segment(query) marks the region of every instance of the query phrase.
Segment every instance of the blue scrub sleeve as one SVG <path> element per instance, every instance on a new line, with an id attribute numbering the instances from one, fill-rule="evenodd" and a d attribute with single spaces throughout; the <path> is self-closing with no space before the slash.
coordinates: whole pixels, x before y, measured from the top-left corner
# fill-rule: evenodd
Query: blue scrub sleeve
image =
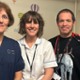
<path id="1" fill-rule="evenodd" d="M 24 69 L 24 63 L 23 59 L 21 55 L 21 50 L 18 42 L 16 46 L 15 47 L 15 48 L 16 53 L 15 51 L 16 55 L 15 68 L 15 72 L 20 71 Z"/>

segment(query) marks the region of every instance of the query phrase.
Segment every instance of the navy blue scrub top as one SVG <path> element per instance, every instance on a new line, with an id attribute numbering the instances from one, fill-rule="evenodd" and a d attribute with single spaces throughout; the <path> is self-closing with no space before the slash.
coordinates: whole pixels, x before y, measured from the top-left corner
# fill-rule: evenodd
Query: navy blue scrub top
<path id="1" fill-rule="evenodd" d="M 5 36 L 4 37 L 2 43 L 0 47 L 0 80 L 14 80 L 15 71 L 16 72 L 22 70 L 24 68 L 24 64 L 23 60 L 21 56 L 21 52 L 18 42 Z"/>

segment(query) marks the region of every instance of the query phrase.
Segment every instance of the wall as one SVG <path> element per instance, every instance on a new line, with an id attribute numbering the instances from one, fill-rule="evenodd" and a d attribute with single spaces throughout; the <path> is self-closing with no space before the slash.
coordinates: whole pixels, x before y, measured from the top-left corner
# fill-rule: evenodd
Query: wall
<path id="1" fill-rule="evenodd" d="M 77 7 L 76 10 L 77 8 L 76 12 L 77 16 L 76 17 L 76 25 L 75 32 L 79 34 L 80 34 L 80 2 L 77 3 Z"/>
<path id="2" fill-rule="evenodd" d="M 31 10 L 31 5 L 34 4 L 38 5 L 39 7 L 39 11 L 38 11 L 42 16 L 45 22 L 44 31 L 44 33 L 42 37 L 43 37 L 48 40 L 50 38 L 59 34 L 59 32 L 58 28 L 56 24 L 56 16 L 59 11 L 64 8 L 68 8 L 72 10 L 74 13 L 75 11 L 75 6 L 73 1 L 64 1 L 50 0 L 0 0 L 3 2 L 7 3 L 10 7 L 14 16 L 15 20 L 15 21 L 14 25 L 7 29 L 7 32 L 6 30 L 5 35 L 14 39 L 17 40 L 22 37 L 22 36 L 18 34 L 19 22 L 20 18 L 18 16 L 19 13 L 24 13 L 29 10 Z"/>

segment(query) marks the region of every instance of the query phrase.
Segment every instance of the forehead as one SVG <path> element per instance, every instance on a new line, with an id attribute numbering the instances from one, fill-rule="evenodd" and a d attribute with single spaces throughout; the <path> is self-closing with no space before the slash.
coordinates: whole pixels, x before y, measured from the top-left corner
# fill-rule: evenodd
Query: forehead
<path id="1" fill-rule="evenodd" d="M 6 10 L 2 8 L 0 8 L 0 15 L 5 14 L 7 15 Z"/>
<path id="2" fill-rule="evenodd" d="M 61 14 L 60 12 L 59 19 L 59 20 L 62 19 L 72 19 L 72 16 L 70 12 L 62 12 Z"/>
<path id="3" fill-rule="evenodd" d="M 37 21 L 38 23 L 38 19 L 34 16 L 30 16 L 28 20 L 29 21 Z"/>

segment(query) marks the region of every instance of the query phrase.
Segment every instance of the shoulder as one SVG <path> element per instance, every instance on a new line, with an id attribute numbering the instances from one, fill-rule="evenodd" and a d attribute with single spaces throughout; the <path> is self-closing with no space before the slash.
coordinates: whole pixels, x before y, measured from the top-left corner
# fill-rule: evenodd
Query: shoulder
<path id="1" fill-rule="evenodd" d="M 14 45 L 15 47 L 19 46 L 19 43 L 15 40 L 11 38 L 4 36 L 4 40 L 5 40 L 7 45 Z"/>
<path id="2" fill-rule="evenodd" d="M 57 41 L 56 40 L 58 36 L 56 36 L 54 37 L 49 39 L 50 43 L 51 42 Z"/>
<path id="3" fill-rule="evenodd" d="M 25 40 L 25 36 L 21 38 L 18 40 L 19 45 L 23 45 L 23 44 Z"/>
<path id="4" fill-rule="evenodd" d="M 75 36 L 74 39 L 76 39 L 79 43 L 80 41 L 80 36 Z"/>
<path id="5" fill-rule="evenodd" d="M 42 43 L 46 44 L 50 44 L 51 42 L 43 38 L 40 39 L 42 39 Z"/>
<path id="6" fill-rule="evenodd" d="M 51 47 L 52 47 L 52 46 L 51 42 L 43 38 L 41 38 L 42 42 L 41 40 L 41 45 L 46 48 Z"/>
<path id="7" fill-rule="evenodd" d="M 53 48 L 55 45 L 55 43 L 58 36 L 56 36 L 48 40 L 52 43 Z"/>
<path id="8" fill-rule="evenodd" d="M 17 41 L 11 38 L 4 36 L 4 39 L 8 42 L 12 42 L 16 44 L 19 43 Z"/>
<path id="9" fill-rule="evenodd" d="M 76 36 L 78 37 L 74 37 L 73 36 L 72 41 L 71 43 L 74 44 L 72 43 L 80 45 L 80 37 Z"/>

